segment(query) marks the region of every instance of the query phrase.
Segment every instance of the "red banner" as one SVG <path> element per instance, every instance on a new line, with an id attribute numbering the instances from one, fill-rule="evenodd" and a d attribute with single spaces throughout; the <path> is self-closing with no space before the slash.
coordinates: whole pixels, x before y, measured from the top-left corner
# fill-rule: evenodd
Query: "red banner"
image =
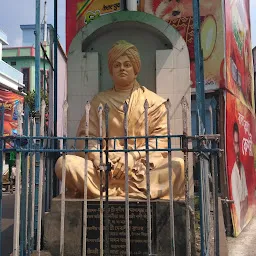
<path id="1" fill-rule="evenodd" d="M 93 20 L 101 16 L 106 14 L 115 12 L 120 11 L 121 7 L 120 0 L 66 0 L 66 47 L 67 53 L 71 43 L 73 39 L 80 29 L 87 25 Z"/>
<path id="2" fill-rule="evenodd" d="M 17 133 L 18 119 L 17 107 L 19 102 L 24 102 L 24 97 L 13 92 L 5 90 L 0 90 L 0 106 L 4 106 L 5 107 L 4 120 L 4 136 L 16 135 Z"/>
<path id="3" fill-rule="evenodd" d="M 234 235 L 238 236 L 242 230 L 248 223 L 254 215 L 255 209 L 254 211 L 256 200 L 255 196 L 256 188 L 256 176 L 254 162 L 254 150 L 256 141 L 255 140 L 256 133 L 255 128 L 255 118 L 248 108 L 238 98 L 227 92 L 226 105 L 226 146 L 227 168 L 229 191 L 229 198 L 235 202 L 231 206 L 231 211 L 234 231 Z"/>
<path id="4" fill-rule="evenodd" d="M 245 104 L 252 110 L 254 106 L 254 92 L 253 69 L 253 63 L 251 41 L 250 19 L 249 4 L 249 0 L 226 0 L 225 3 L 226 32 L 226 72 L 227 80 L 226 84 L 227 88 L 235 95 Z"/>

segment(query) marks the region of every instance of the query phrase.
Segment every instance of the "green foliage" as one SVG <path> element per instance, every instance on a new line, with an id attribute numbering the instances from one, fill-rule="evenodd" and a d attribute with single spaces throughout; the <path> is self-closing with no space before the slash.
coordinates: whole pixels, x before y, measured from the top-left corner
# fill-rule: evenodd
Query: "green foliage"
<path id="1" fill-rule="evenodd" d="M 30 110 L 30 114 L 31 116 L 35 116 L 36 111 L 35 110 L 35 99 L 36 95 L 35 90 L 28 92 L 27 95 L 26 94 L 24 101 L 25 99 L 25 104 L 27 104 Z M 48 93 L 44 94 L 43 90 L 42 89 L 40 94 L 41 98 L 41 103 L 43 99 L 44 100 L 46 105 L 46 114 L 48 111 L 48 102 L 49 104 L 48 97 Z"/>

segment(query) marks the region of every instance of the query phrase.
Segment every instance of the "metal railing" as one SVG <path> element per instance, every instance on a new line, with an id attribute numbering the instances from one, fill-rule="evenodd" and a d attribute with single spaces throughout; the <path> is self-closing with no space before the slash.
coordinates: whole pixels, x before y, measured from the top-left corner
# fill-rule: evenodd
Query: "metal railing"
<path id="1" fill-rule="evenodd" d="M 183 152 L 184 158 L 185 184 L 185 211 L 186 227 L 185 231 L 186 245 L 186 255 L 192 255 L 194 243 L 191 228 L 194 224 L 193 220 L 194 210 L 191 202 L 193 198 L 190 193 L 191 182 L 189 172 L 189 153 L 197 154 L 201 163 L 201 179 L 200 225 L 201 235 L 201 255 L 209 255 L 210 240 L 211 232 L 210 228 L 211 208 L 211 201 L 216 209 L 217 187 L 216 169 L 212 160 L 220 150 L 216 147 L 206 147 L 206 142 L 215 141 L 220 137 L 216 135 L 188 136 L 188 110 L 186 100 L 182 100 L 181 105 L 183 112 L 183 135 L 171 135 L 171 123 L 170 116 L 171 106 L 168 100 L 166 104 L 167 131 L 165 135 L 153 136 L 149 135 L 148 111 L 148 104 L 146 100 L 144 107 L 145 121 L 145 136 L 128 136 L 128 106 L 125 102 L 123 109 L 124 113 L 124 136 L 118 137 L 109 137 L 108 117 L 109 107 L 100 105 L 98 109 L 99 123 L 99 137 L 90 137 L 89 117 L 90 113 L 90 104 L 86 103 L 85 110 L 86 117 L 85 124 L 85 137 L 67 137 L 67 117 L 68 103 L 64 102 L 64 137 L 58 137 L 46 136 L 44 132 L 45 116 L 45 102 L 41 104 L 40 136 L 35 136 L 35 118 L 29 117 L 29 111 L 26 107 L 22 118 L 22 105 L 19 106 L 18 131 L 18 136 L 3 137 L 2 128 L 0 144 L 1 148 L 0 160 L 3 160 L 3 152 L 16 151 L 15 210 L 13 245 L 13 256 L 20 255 L 30 255 L 34 249 L 39 253 L 42 249 L 42 217 L 46 209 L 45 205 L 50 205 L 51 197 L 48 190 L 44 194 L 44 184 L 50 183 L 52 178 L 46 168 L 50 159 L 45 156 L 50 153 L 57 153 L 63 155 L 61 193 L 60 249 L 58 255 L 65 255 L 65 236 L 66 182 L 66 167 L 65 163 L 67 153 L 85 152 L 84 163 L 85 168 L 84 175 L 82 251 L 83 256 L 88 255 L 87 250 L 88 216 L 87 194 L 88 166 L 88 153 L 95 152 L 100 153 L 100 232 L 99 236 L 100 244 L 99 255 L 110 255 L 109 240 L 109 231 L 110 223 L 108 187 L 109 188 L 110 167 L 109 152 L 122 152 L 125 157 L 125 249 L 126 255 L 131 255 L 130 210 L 128 158 L 128 152 L 145 152 L 146 194 L 147 240 L 147 255 L 157 255 L 156 249 L 152 244 L 153 239 L 152 224 L 152 200 L 150 196 L 151 187 L 150 180 L 150 152 L 162 152 L 167 154 L 169 179 L 169 200 L 170 250 L 169 255 L 176 255 L 174 224 L 175 224 L 173 200 L 173 187 L 172 182 L 173 178 L 172 153 L 178 151 Z M 218 219 L 216 211 L 214 211 L 215 247 L 215 255 L 218 255 Z M 39 156 L 39 180 L 36 180 L 36 155 Z M 145 148 L 137 148 L 137 140 L 145 140 Z M 3 127 L 4 108 L 1 106 L 0 127 Z M 61 141 L 63 145 L 61 149 L 50 147 L 55 145 L 55 141 Z M 189 141 L 196 141 L 199 147 L 193 148 L 189 147 Z M 76 147 L 77 141 L 83 141 L 85 146 L 81 149 Z M 122 149 L 115 147 L 120 140 L 125 141 Z M 5 143 L 12 141 L 13 148 L 7 150 Z M 88 146 L 91 141 L 96 142 L 96 148 L 92 149 Z M 213 192 L 210 188 L 209 179 L 215 182 Z M 174 139 L 179 141 L 179 147 L 172 147 Z M 160 139 L 166 141 L 166 146 L 159 146 Z M 149 147 L 149 140 L 154 141 L 154 148 Z M 128 149 L 128 141 L 133 143 L 133 147 Z M 105 124 L 105 136 L 103 136 L 103 124 Z M 1 172 L 3 166 L 0 162 Z M 67 146 L 73 144 L 72 148 Z M 213 177 L 209 177 L 212 172 Z M 103 189 L 105 186 L 105 194 Z"/>

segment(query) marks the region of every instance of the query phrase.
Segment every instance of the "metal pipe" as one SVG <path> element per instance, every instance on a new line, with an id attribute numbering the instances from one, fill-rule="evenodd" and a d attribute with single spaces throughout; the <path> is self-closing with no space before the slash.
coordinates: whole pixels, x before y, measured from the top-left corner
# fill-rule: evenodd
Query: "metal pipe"
<path id="1" fill-rule="evenodd" d="M 58 0 L 54 0 L 54 106 L 54 135 L 56 138 L 57 134 L 57 119 L 58 99 L 57 101 L 58 93 L 57 83 L 58 73 L 58 60 L 57 56 L 58 52 L 58 35 L 57 31 L 58 22 L 57 18 L 58 12 L 57 10 L 58 6 Z M 57 140 L 55 143 L 55 148 L 57 148 Z"/>
<path id="2" fill-rule="evenodd" d="M 40 16 L 40 0 L 36 0 L 36 19 L 35 46 L 35 107 L 36 115 L 35 119 L 36 125 L 36 136 L 40 136 L 40 103 L 41 99 L 40 94 L 40 38 L 41 30 L 40 21 L 41 23 Z M 38 202 L 39 186 L 40 160 L 40 155 L 37 151 L 35 158 L 36 156 L 35 169 L 35 180 L 36 178 L 35 185 L 35 212 L 34 210 L 35 217 L 34 217 L 36 222 L 38 219 Z M 35 232 L 37 229 L 37 224 L 35 227 Z M 38 149 L 41 146 L 37 144 Z"/>
<path id="3" fill-rule="evenodd" d="M 196 99 L 198 118 L 198 134 L 201 135 L 205 133 L 205 107 L 204 74 L 203 61 L 203 57 L 200 38 L 200 0 L 193 0 L 193 11 L 194 33 L 194 49 L 195 55 L 196 83 Z M 203 203 L 204 191 L 201 183 L 200 184 L 200 213 L 201 219 L 200 217 L 201 235 L 201 255 L 204 255 L 205 251 L 205 240 L 203 229 L 204 231 L 204 226 L 203 219 L 204 209 L 202 209 Z M 200 178 L 200 182 L 204 180 L 204 177 L 201 177 L 205 175 L 200 167 L 201 161 L 199 161 L 200 174 Z M 200 142 L 198 142 L 198 148 L 200 148 Z"/>
<path id="4" fill-rule="evenodd" d="M 183 133 L 185 137 L 184 141 L 183 142 L 184 165 L 185 179 L 185 194 L 186 214 L 186 255 L 191 255 L 191 238 L 190 231 L 191 233 L 190 226 L 190 194 L 189 196 L 190 191 L 188 163 L 188 142 L 186 138 L 186 137 L 188 133 L 188 124 L 187 126 L 188 120 L 187 114 L 188 108 L 188 104 L 185 98 L 186 97 L 183 97 L 181 102 L 182 106 L 182 110 L 183 128 Z"/>
<path id="5" fill-rule="evenodd" d="M 46 42 L 47 42 L 47 1 L 45 1 L 44 4 L 44 37 L 43 41 Z"/>
<path id="6" fill-rule="evenodd" d="M 130 232 L 129 213 L 129 178 L 128 159 L 128 153 L 127 151 L 124 153 L 125 155 L 125 215 L 126 235 L 126 255 L 129 256 L 130 256 Z M 124 113 L 124 136 L 126 137 L 124 141 L 124 148 L 127 150 L 128 150 L 128 138 L 127 140 L 128 132 L 128 105 L 126 101 L 123 107 Z"/>
<path id="7" fill-rule="evenodd" d="M 65 205 L 66 185 L 66 153 L 63 154 L 62 163 L 62 174 L 61 193 L 61 218 L 60 237 L 60 256 L 64 256 L 64 252 L 65 230 Z M 63 124 L 64 136 L 68 135 L 67 134 L 67 118 L 68 104 L 66 100 L 63 105 L 63 115 L 64 113 L 63 120 Z M 66 141 L 67 140 L 63 139 L 63 148 L 66 148 Z"/>
<path id="8" fill-rule="evenodd" d="M 85 160 L 84 179 L 84 196 L 83 215 L 83 256 L 86 256 L 87 254 L 87 250 L 86 252 L 87 245 L 86 241 L 87 237 L 87 198 L 87 185 L 88 167 L 88 153 L 85 153 Z M 87 102 L 85 108 L 86 117 L 85 124 L 85 137 L 89 137 L 89 120 L 90 108 L 90 104 L 91 103 Z M 88 139 L 86 139 L 85 142 L 85 148 L 88 149 Z"/>
<path id="9" fill-rule="evenodd" d="M 170 114 L 171 112 L 171 105 L 169 99 L 168 99 L 166 103 L 167 117 L 167 126 L 168 144 L 168 162 L 169 182 L 169 191 L 170 211 L 170 230 L 171 250 L 171 256 L 175 256 L 175 247 L 174 220 L 173 198 L 173 188 L 172 179 L 173 175 L 172 164 L 172 152 L 170 150 L 172 146 L 171 143 L 171 139 L 169 136 L 171 132 L 171 118 Z"/>
<path id="10" fill-rule="evenodd" d="M 3 149 L 4 145 L 3 140 L 0 140 L 0 178 L 1 176 L 0 185 L 0 251 L 2 251 L 2 183 L 3 165 Z M 4 105 L 0 106 L 0 136 L 3 136 L 4 132 Z"/>
<path id="11" fill-rule="evenodd" d="M 194 33 L 194 44 L 195 58 L 196 80 L 196 99 L 197 107 L 199 118 L 200 123 L 199 124 L 199 134 L 200 134 L 204 133 L 205 125 L 205 98 L 204 77 L 203 55 L 203 54 L 201 46 L 200 33 L 200 0 L 193 0 L 193 11 Z"/>
<path id="12" fill-rule="evenodd" d="M 27 171 L 27 157 L 28 153 L 22 152 L 21 155 L 21 171 L 22 175 L 21 178 L 22 182 L 21 195 L 22 200 L 21 201 L 21 212 L 20 239 L 20 254 L 21 256 L 25 255 L 26 251 L 26 231 L 27 229 L 26 222 L 27 200 L 27 185 L 28 183 L 27 178 L 28 180 Z M 29 110 L 27 105 L 25 108 L 24 114 L 23 127 L 23 134 L 28 137 L 28 122 Z"/>
<path id="13" fill-rule="evenodd" d="M 32 183 L 32 178 L 33 177 L 35 177 L 32 174 L 34 153 L 30 152 L 29 155 L 30 159 L 29 172 L 29 183 L 28 202 L 28 227 L 27 231 L 28 243 L 28 256 L 30 256 L 32 251 L 33 243 L 31 237 L 32 231 L 34 228 L 32 225 L 32 219 L 34 218 L 34 214 L 32 214 L 33 201 L 32 200 L 32 184 L 34 188 L 34 183 Z M 29 134 L 31 137 L 32 138 L 34 136 L 33 131 L 33 119 L 30 119 L 29 130 Z M 30 147 L 32 147 L 32 145 L 33 141 L 31 139 L 30 141 Z"/>
<path id="14" fill-rule="evenodd" d="M 126 4 L 128 12 L 129 11 L 137 11 L 137 0 L 126 0 Z"/>
<path id="15" fill-rule="evenodd" d="M 37 253 L 40 253 L 41 245 L 41 238 L 42 222 L 41 224 L 42 219 L 43 199 L 43 193 L 44 173 L 44 163 L 43 165 L 44 159 L 44 152 L 40 153 L 40 160 L 39 171 L 40 169 L 39 176 L 39 184 L 38 203 L 38 213 L 37 232 Z M 45 111 L 46 105 L 43 99 L 41 106 L 41 116 L 40 135 L 43 136 L 44 136 L 44 132 L 45 116 Z"/>
<path id="16" fill-rule="evenodd" d="M 110 256 L 109 241 L 109 174 L 111 170 L 111 165 L 109 161 L 109 137 L 108 139 L 109 133 L 109 125 L 108 121 L 109 117 L 109 107 L 106 103 L 104 107 L 105 116 L 106 138 L 105 137 L 106 144 L 106 148 L 105 152 L 106 160 L 105 180 L 105 195 L 106 193 L 105 202 L 105 254 L 106 256 Z"/>
<path id="17" fill-rule="evenodd" d="M 151 211 L 150 192 L 150 172 L 149 153 L 149 141 L 148 137 L 147 137 L 149 133 L 148 120 L 148 111 L 149 105 L 147 99 L 144 104 L 145 122 L 145 136 L 146 156 L 146 181 L 147 201 L 147 224 L 148 244 L 148 255 L 152 255 L 152 230 L 151 215 Z"/>
<path id="18" fill-rule="evenodd" d="M 100 141 L 100 256 L 103 256 L 104 251 L 103 238 L 104 238 L 103 231 L 103 169 L 104 165 L 103 160 L 103 144 L 101 139 Z M 101 137 L 103 136 L 103 132 L 102 117 L 103 108 L 102 104 L 100 104 L 98 109 L 99 117 L 99 136 Z"/>
<path id="19" fill-rule="evenodd" d="M 54 99 L 53 110 L 54 129 L 53 133 L 54 137 L 57 137 L 57 126 L 58 116 L 57 118 L 58 110 L 58 98 L 57 100 L 58 94 L 58 45 L 58 36 L 57 32 L 58 26 L 58 22 L 57 18 L 58 12 L 57 10 L 58 6 L 58 0 L 54 0 L 54 85 L 53 94 L 54 92 L 53 101 Z M 57 196 L 59 193 L 59 181 L 54 171 L 53 173 L 53 178 L 52 176 L 53 182 L 53 196 Z M 58 147 L 58 142 L 56 139 L 54 142 L 54 148 L 57 149 Z M 58 157 L 57 153 L 54 160 L 56 161 Z"/>
<path id="20" fill-rule="evenodd" d="M 16 169 L 15 188 L 15 196 L 14 215 L 14 223 L 13 242 L 13 256 L 19 256 L 19 247 L 20 227 L 20 185 L 21 157 L 21 153 L 18 151 L 16 151 Z M 22 136 L 22 113 L 23 109 L 21 103 L 19 103 L 18 106 L 18 134 Z"/>
<path id="21" fill-rule="evenodd" d="M 35 210 L 36 186 L 36 154 L 34 153 L 32 157 L 32 178 L 31 185 L 32 189 L 31 200 L 32 204 L 31 209 L 31 216 L 32 214 L 31 223 L 31 238 L 33 247 L 34 247 L 35 241 L 35 229 L 36 231 L 35 224 Z M 36 134 L 36 127 L 35 118 L 33 118 L 33 136 L 37 135 Z M 34 140 L 34 145 L 36 142 L 36 140 Z"/>

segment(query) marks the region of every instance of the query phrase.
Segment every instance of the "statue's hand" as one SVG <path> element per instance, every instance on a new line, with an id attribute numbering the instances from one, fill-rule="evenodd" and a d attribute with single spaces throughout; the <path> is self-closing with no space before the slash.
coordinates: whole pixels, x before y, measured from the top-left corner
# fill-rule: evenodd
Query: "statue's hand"
<path id="1" fill-rule="evenodd" d="M 112 152 L 110 152 L 108 157 L 112 164 L 116 164 L 120 159 L 121 158 L 121 154 L 116 153 Z M 92 159 L 95 168 L 99 169 L 100 165 L 100 155 L 98 154 L 96 155 L 94 155 L 93 160 Z M 104 152 L 102 155 L 102 160 L 104 166 L 106 163 L 106 156 Z"/>
<path id="2" fill-rule="evenodd" d="M 124 179 L 125 175 L 125 156 L 122 152 L 122 154 L 120 154 L 120 158 L 118 162 L 115 164 L 113 172 L 113 178 L 118 179 Z M 128 153 L 128 172 L 130 172 L 133 168 L 135 164 L 136 160 L 134 157 L 134 155 L 130 153 Z"/>

